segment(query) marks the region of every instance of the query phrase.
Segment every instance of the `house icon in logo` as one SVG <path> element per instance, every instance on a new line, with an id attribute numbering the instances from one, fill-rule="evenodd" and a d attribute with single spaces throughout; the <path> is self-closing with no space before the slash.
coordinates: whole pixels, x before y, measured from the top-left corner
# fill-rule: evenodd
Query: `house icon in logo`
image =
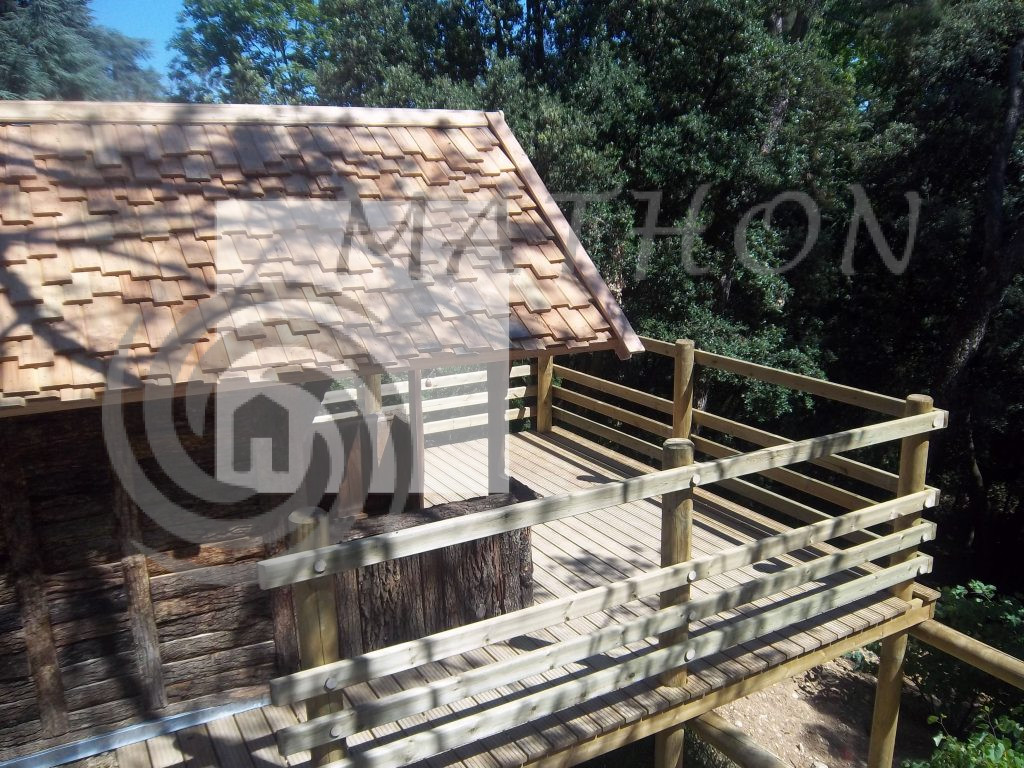
<path id="1" fill-rule="evenodd" d="M 291 494 L 300 488 L 310 467 L 312 443 L 317 435 L 325 439 L 330 456 L 328 486 L 338 488 L 344 464 L 344 447 L 336 429 L 316 429 L 314 419 L 323 408 L 316 392 L 303 387 L 282 383 L 254 384 L 246 380 L 236 383 L 229 379 L 218 385 L 215 396 L 216 475 L 218 480 L 253 490 L 258 493 Z"/>
<path id="2" fill-rule="evenodd" d="M 232 461 L 234 471 L 238 474 L 264 472 L 285 473 L 289 472 L 289 457 L 288 452 L 290 416 L 285 406 L 266 394 L 261 392 L 240 405 L 232 414 L 233 424 L 232 432 L 233 442 Z M 258 466 L 258 462 L 266 463 L 269 457 L 269 466 Z"/>

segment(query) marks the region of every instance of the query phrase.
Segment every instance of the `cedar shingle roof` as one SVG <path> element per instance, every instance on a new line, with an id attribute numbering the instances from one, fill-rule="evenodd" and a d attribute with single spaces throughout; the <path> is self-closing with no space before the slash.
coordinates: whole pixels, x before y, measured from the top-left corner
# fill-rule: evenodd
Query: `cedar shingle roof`
<path id="1" fill-rule="evenodd" d="M 372 359 L 385 365 L 411 365 L 476 351 L 487 346 L 473 317 L 484 311 L 499 270 L 508 274 L 508 341 L 514 357 L 612 347 L 624 356 L 643 347 L 499 113 L 266 106 L 5 102 L 0 113 L 0 406 L 91 400 L 103 390 L 110 358 L 121 355 L 132 381 L 174 385 L 199 378 L 209 380 L 243 358 L 262 370 L 296 368 L 322 357 L 357 366 Z M 414 293 L 388 269 L 409 258 L 408 235 L 380 250 L 339 252 L 337 241 L 297 226 L 282 235 L 228 201 L 283 200 L 289 206 L 316 210 L 314 200 L 405 201 L 423 199 L 453 204 L 427 215 L 427 236 L 447 237 L 467 231 L 459 205 L 501 202 L 509 215 L 501 233 L 509 258 L 502 269 L 470 255 L 458 264 L 455 298 L 424 290 Z M 309 301 L 316 322 L 262 312 L 258 302 L 224 311 L 217 294 L 248 266 L 271 271 L 282 263 L 306 276 L 288 281 L 288 301 Z M 174 370 L 157 361 L 164 341 L 175 334 L 185 340 L 190 367 Z M 341 343 L 321 315 L 326 302 L 336 309 L 350 343 Z M 227 210 L 242 225 L 218 231 L 214 216 Z M 452 312 L 450 297 L 464 310 Z M 426 260 L 423 269 L 442 269 Z"/>

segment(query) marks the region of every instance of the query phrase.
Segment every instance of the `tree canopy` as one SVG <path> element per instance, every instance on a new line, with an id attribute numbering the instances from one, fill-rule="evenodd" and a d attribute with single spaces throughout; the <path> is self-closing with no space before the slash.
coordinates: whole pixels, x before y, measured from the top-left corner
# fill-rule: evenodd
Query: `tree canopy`
<path id="1" fill-rule="evenodd" d="M 686 0 L 331 0 L 295 6 L 222 0 L 190 0 L 186 7 L 176 79 L 190 98 L 367 105 L 502 109 L 552 191 L 592 195 L 587 205 L 564 203 L 586 245 L 638 328 L 663 337 L 689 336 L 702 347 L 894 394 L 925 391 L 954 412 L 953 426 L 939 442 L 933 469 L 948 492 L 942 508 L 949 578 L 976 576 L 1018 589 L 1024 584 L 1008 553 L 1024 543 L 1024 454 L 1016 442 L 1024 427 L 1024 281 L 1022 99 L 1024 8 L 1017 0 Z M 737 391 L 721 382 L 705 390 L 717 409 L 811 427 L 826 417 L 807 402 L 766 386 Z M 202 31 L 212 19 L 237 16 L 242 8 L 261 8 L 226 45 Z M 275 47 L 264 42 L 283 31 L 290 42 Z M 193 90 L 214 72 L 216 86 Z M 660 235 L 645 242 L 643 228 Z"/>
<path id="2" fill-rule="evenodd" d="M 158 74 L 143 63 L 148 54 L 148 43 L 94 23 L 87 0 L 0 0 L 0 98 L 79 100 L 151 100 L 160 96 L 161 89 Z"/>
<path id="3" fill-rule="evenodd" d="M 953 411 L 954 425 L 939 441 L 933 470 L 947 493 L 941 510 L 948 568 L 1008 587 L 1024 587 L 1011 553 L 1024 543 L 1024 454 L 1017 439 L 1024 429 L 1024 228 L 1024 144 L 1019 136 L 1024 102 L 1024 5 L 1015 0 L 321 0 L 184 0 L 171 74 L 173 98 L 194 101 L 501 109 L 551 190 L 555 193 L 637 329 L 668 338 L 688 335 L 702 347 L 894 394 L 928 392 Z M 140 63 L 142 44 L 93 25 L 84 0 L 0 0 L 0 91 L 9 98 L 135 98 L 154 93 L 155 79 Z M 781 430 L 816 427 L 834 415 L 768 386 L 738 389 L 724 379 L 703 390 L 716 410 L 766 421 Z"/>

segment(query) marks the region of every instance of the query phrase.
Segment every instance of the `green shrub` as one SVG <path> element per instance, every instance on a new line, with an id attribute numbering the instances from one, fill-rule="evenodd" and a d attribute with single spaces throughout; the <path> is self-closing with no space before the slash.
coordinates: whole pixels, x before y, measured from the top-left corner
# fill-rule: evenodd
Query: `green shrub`
<path id="1" fill-rule="evenodd" d="M 985 705 L 997 716 L 1006 714 L 1020 703 L 1020 692 L 982 672 L 918 641 L 912 641 L 908 649 L 906 674 L 917 686 L 952 733 L 962 736 L 979 706 Z M 936 618 L 946 625 L 1019 658 L 1024 658 L 1024 605 L 1017 599 L 997 594 L 995 587 L 972 580 L 968 585 L 944 589 L 936 611 Z"/>
<path id="2" fill-rule="evenodd" d="M 930 758 L 924 761 L 904 761 L 903 768 L 1024 768 L 1024 726 L 1006 714 L 993 720 L 986 709 L 976 719 L 972 733 L 962 740 L 943 732 L 935 737 L 937 748 Z M 929 722 L 940 722 L 939 717 L 932 717 Z"/>

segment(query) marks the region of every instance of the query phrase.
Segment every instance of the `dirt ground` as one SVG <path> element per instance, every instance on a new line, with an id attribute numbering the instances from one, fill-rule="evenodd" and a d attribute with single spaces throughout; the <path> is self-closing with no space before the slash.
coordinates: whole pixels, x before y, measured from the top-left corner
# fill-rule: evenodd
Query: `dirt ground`
<path id="1" fill-rule="evenodd" d="M 852 661 L 841 658 L 716 710 L 723 717 L 749 734 L 756 742 L 796 768 L 821 768 L 815 762 L 831 768 L 866 766 L 868 739 L 873 706 L 875 677 L 857 669 Z M 934 749 L 934 727 L 927 724 L 928 710 L 919 697 L 905 690 L 902 700 L 894 765 L 900 765 L 904 759 L 928 757 Z"/>
<path id="2" fill-rule="evenodd" d="M 859 670 L 852 661 L 841 658 L 726 706 L 718 708 L 716 712 L 749 734 L 754 741 L 795 768 L 859 768 L 866 765 L 875 683 L 873 674 Z M 904 688 L 894 765 L 899 767 L 905 759 L 929 757 L 934 748 L 934 727 L 927 724 L 928 708 L 909 688 Z M 653 739 L 645 739 L 583 764 L 585 768 L 649 768 L 653 763 Z M 699 748 L 693 749 L 688 742 L 685 768 L 722 768 L 732 764 Z"/>

